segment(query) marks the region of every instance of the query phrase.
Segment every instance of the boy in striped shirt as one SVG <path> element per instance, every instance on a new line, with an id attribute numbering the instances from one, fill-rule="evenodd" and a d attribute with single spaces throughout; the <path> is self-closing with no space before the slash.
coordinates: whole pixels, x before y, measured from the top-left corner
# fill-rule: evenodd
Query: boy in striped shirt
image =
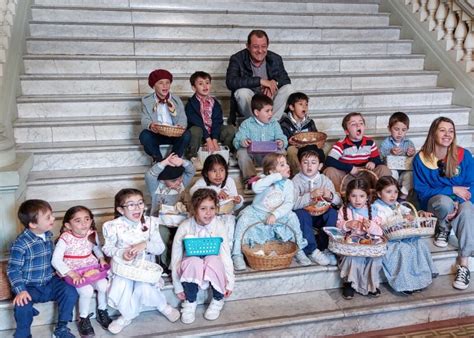
<path id="1" fill-rule="evenodd" d="M 361 113 L 353 112 L 346 115 L 343 119 L 342 126 L 346 135 L 344 139 L 337 141 L 332 147 L 326 159 L 326 168 L 324 173 L 334 184 L 337 191 L 339 192 L 341 183 L 344 176 L 349 173 L 355 176 L 362 169 L 367 169 L 373 171 L 378 177 L 387 176 L 391 176 L 391 171 L 385 166 L 380 158 L 378 149 L 373 139 L 364 136 L 365 128 L 365 121 Z"/>

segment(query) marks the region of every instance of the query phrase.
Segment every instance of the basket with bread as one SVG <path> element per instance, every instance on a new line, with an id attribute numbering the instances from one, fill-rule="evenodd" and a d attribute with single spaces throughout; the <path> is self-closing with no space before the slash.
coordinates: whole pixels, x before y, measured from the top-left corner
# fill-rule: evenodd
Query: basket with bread
<path id="1" fill-rule="evenodd" d="M 174 206 L 162 204 L 160 207 L 160 223 L 170 228 L 178 227 L 180 223 L 189 217 L 185 204 L 181 202 L 177 202 Z"/>
<path id="2" fill-rule="evenodd" d="M 328 246 L 329 250 L 336 254 L 343 256 L 368 257 L 379 257 L 384 256 L 387 250 L 387 241 L 385 237 L 372 235 L 366 232 L 363 222 L 354 220 L 345 223 L 353 230 L 347 232 L 335 227 L 324 227 L 323 229 L 329 237 L 329 244 Z"/>
<path id="3" fill-rule="evenodd" d="M 322 198 L 318 198 L 314 203 L 303 208 L 313 216 L 319 216 L 327 212 L 331 206 L 331 203 L 327 201 Z"/>
<path id="4" fill-rule="evenodd" d="M 82 277 L 81 281 L 77 284 L 75 284 L 72 278 L 68 276 L 64 277 L 65 282 L 73 286 L 78 288 L 87 285 L 91 284 L 101 279 L 106 278 L 110 269 L 110 265 L 107 264 L 102 267 L 99 263 L 94 265 L 85 267 L 77 269 L 74 271 Z"/>

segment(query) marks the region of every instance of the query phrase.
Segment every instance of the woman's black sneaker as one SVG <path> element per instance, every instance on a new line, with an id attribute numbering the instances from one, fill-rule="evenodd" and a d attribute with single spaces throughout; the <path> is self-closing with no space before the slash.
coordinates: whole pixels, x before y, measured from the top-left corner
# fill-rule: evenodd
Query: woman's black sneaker
<path id="1" fill-rule="evenodd" d="M 376 298 L 380 296 L 381 294 L 381 293 L 380 289 L 377 288 L 375 292 L 370 292 L 369 291 L 368 296 L 372 298 Z"/>
<path id="2" fill-rule="evenodd" d="M 112 320 L 109 316 L 107 309 L 103 310 L 98 309 L 96 317 L 97 322 L 100 324 L 103 329 L 107 330 Z"/>
<path id="3" fill-rule="evenodd" d="M 343 298 L 347 300 L 349 300 L 353 298 L 355 292 L 351 285 L 351 283 L 344 283 L 342 293 Z"/>
<path id="4" fill-rule="evenodd" d="M 81 337 L 90 337 L 95 336 L 95 333 L 90 321 L 90 316 L 91 318 L 92 314 L 90 314 L 85 318 L 80 317 L 78 324 L 78 331 Z"/>

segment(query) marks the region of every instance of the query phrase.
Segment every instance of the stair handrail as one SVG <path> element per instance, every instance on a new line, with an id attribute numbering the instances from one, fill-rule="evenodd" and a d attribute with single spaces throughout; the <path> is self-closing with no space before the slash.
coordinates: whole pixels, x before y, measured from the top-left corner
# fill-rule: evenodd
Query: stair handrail
<path id="1" fill-rule="evenodd" d="M 404 0 L 406 6 L 411 6 L 411 10 L 414 15 L 418 12 L 420 22 L 424 22 L 428 21 L 428 30 L 436 32 L 438 42 L 443 39 L 446 43 L 446 51 L 454 50 L 456 61 L 464 64 L 466 73 L 474 72 L 474 62 L 473 58 L 474 50 L 474 0 Z"/>

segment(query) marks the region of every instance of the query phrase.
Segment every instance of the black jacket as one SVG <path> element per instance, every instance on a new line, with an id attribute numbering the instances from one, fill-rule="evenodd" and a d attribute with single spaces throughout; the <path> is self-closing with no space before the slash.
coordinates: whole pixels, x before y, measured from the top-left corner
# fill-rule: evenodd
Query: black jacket
<path id="1" fill-rule="evenodd" d="M 235 124 L 238 111 L 237 104 L 234 97 L 234 93 L 237 89 L 244 88 L 248 88 L 256 92 L 260 89 L 260 78 L 253 76 L 251 65 L 250 52 L 246 49 L 244 49 L 231 56 L 226 74 L 226 87 L 232 92 L 231 95 L 229 120 L 229 124 Z M 266 58 L 266 66 L 268 78 L 270 80 L 274 80 L 278 82 L 278 88 L 291 83 L 291 81 L 284 67 L 283 60 L 278 54 L 268 51 Z"/>
<path id="2" fill-rule="evenodd" d="M 305 131 L 306 132 L 317 132 L 317 129 L 314 120 L 310 118 L 307 118 L 304 122 L 301 128 L 297 128 L 297 127 L 290 118 L 287 113 L 284 113 L 281 118 L 279 122 L 283 131 L 283 132 L 287 137 L 288 139 L 297 133 Z"/>
<path id="3" fill-rule="evenodd" d="M 221 128 L 223 124 L 223 114 L 221 106 L 217 99 L 214 96 L 214 105 L 212 111 L 211 117 L 212 121 L 211 131 L 210 135 L 205 127 L 200 110 L 200 103 L 195 94 L 188 101 L 185 107 L 185 110 L 188 122 L 188 129 L 194 126 L 200 127 L 203 131 L 203 136 L 206 140 L 209 136 L 213 139 L 219 139 Z"/>

